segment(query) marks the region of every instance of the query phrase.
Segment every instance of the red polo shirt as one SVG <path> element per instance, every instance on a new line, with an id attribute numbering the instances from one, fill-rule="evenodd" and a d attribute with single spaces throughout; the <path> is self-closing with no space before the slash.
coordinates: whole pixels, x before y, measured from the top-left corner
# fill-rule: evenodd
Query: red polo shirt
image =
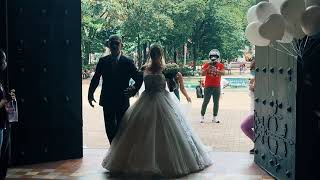
<path id="1" fill-rule="evenodd" d="M 221 85 L 220 86 L 221 79 L 221 75 L 219 75 L 217 74 L 217 70 L 224 70 L 224 66 L 222 63 L 218 63 L 214 66 L 212 66 L 208 63 L 205 63 L 202 68 L 203 69 L 207 69 L 210 65 L 210 69 L 207 72 L 205 79 L 205 87 L 220 87 Z"/>

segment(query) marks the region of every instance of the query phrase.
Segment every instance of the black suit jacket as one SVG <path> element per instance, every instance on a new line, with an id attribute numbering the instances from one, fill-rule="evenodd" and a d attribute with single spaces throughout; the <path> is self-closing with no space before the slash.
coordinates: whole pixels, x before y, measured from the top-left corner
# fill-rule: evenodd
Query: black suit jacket
<path id="1" fill-rule="evenodd" d="M 131 77 L 135 82 L 134 86 L 136 90 L 135 90 L 134 94 L 139 90 L 141 86 L 143 81 L 143 77 L 142 73 L 138 71 L 134 64 L 133 60 L 121 55 L 117 63 L 115 64 L 110 55 L 100 58 L 98 64 L 97 64 L 95 73 L 91 81 L 89 89 L 88 98 L 92 98 L 95 90 L 99 84 L 100 77 L 102 76 L 103 81 L 99 104 L 104 107 L 111 111 L 128 109 L 129 105 L 129 97 L 124 94 L 124 90 L 129 87 L 129 81 Z"/>

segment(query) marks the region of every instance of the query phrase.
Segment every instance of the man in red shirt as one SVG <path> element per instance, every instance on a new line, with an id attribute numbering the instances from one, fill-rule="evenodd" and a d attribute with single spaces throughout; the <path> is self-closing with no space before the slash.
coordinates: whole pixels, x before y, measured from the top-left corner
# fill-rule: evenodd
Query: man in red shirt
<path id="1" fill-rule="evenodd" d="M 209 53 L 209 60 L 210 62 L 204 64 L 202 68 L 202 73 L 205 77 L 204 92 L 204 98 L 201 110 L 201 116 L 200 120 L 201 124 L 204 120 L 204 117 L 206 110 L 208 104 L 211 98 L 212 95 L 213 99 L 213 118 L 212 122 L 219 123 L 219 121 L 217 118 L 219 107 L 219 102 L 221 90 L 220 87 L 221 81 L 221 77 L 224 73 L 224 66 L 220 61 L 220 52 L 216 49 L 212 49 Z"/>

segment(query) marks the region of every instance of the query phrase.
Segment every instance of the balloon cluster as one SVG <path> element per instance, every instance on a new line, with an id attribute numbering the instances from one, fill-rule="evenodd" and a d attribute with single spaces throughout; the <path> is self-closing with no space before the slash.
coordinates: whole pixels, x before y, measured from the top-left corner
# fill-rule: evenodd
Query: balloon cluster
<path id="1" fill-rule="evenodd" d="M 260 2 L 249 9 L 247 13 L 247 17 L 248 25 L 245 32 L 247 39 L 253 44 L 257 46 L 268 46 L 274 42 L 285 43 L 292 43 L 306 36 L 311 36 L 316 35 L 320 33 L 320 0 L 270 0 Z"/>

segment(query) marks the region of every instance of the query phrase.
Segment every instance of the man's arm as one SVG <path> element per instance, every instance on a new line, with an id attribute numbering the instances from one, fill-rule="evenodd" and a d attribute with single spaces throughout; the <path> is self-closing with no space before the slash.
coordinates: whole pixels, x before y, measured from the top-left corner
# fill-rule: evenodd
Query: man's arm
<path id="1" fill-rule="evenodd" d="M 225 70 L 224 65 L 222 65 L 220 71 L 218 68 L 217 73 L 219 75 L 224 75 L 225 74 Z"/>
<path id="2" fill-rule="evenodd" d="M 138 70 L 132 60 L 129 61 L 131 62 L 130 65 L 131 77 L 135 82 L 133 86 L 134 90 L 133 88 L 132 92 L 133 90 L 132 95 L 136 94 L 142 85 L 143 81 L 143 77 L 142 72 L 138 71 Z"/>
<path id="3" fill-rule="evenodd" d="M 217 70 L 217 74 L 220 75 L 224 75 L 225 74 L 225 70 L 223 69 L 221 70 Z"/>
<path id="4" fill-rule="evenodd" d="M 102 75 L 102 59 L 99 59 L 99 61 L 96 67 L 96 70 L 91 80 L 88 93 L 88 98 L 89 104 L 93 107 L 92 101 L 96 102 L 94 98 L 94 93 L 96 89 L 99 84 L 101 75 Z"/>
<path id="5" fill-rule="evenodd" d="M 210 65 L 205 64 L 202 69 L 202 74 L 201 72 L 202 76 L 205 76 L 210 68 Z"/>

